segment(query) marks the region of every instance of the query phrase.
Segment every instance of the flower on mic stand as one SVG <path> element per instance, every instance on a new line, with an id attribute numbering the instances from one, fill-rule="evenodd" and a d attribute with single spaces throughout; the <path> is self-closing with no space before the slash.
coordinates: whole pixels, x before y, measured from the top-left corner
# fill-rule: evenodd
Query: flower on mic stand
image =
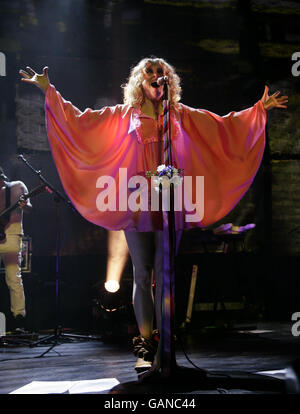
<path id="1" fill-rule="evenodd" d="M 183 176 L 184 170 L 182 169 L 178 169 L 170 165 L 167 165 L 163 164 L 159 166 L 158 166 L 156 172 L 147 171 L 146 174 L 146 178 L 152 178 L 150 177 L 155 176 L 154 180 L 153 178 L 154 187 L 158 192 L 160 187 L 161 186 L 163 190 L 169 188 L 172 183 L 175 187 L 181 185 L 183 179 L 182 174 Z"/>

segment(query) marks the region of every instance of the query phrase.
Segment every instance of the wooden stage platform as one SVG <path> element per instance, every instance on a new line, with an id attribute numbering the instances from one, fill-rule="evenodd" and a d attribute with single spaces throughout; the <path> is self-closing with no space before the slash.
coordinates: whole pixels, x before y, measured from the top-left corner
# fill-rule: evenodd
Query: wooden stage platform
<path id="1" fill-rule="evenodd" d="M 233 394 L 250 394 L 281 395 L 291 392 L 287 387 L 287 375 L 291 367 L 300 357 L 299 337 L 293 335 L 291 330 L 292 322 L 264 322 L 260 321 L 252 326 L 248 325 L 217 329 L 207 329 L 200 332 L 186 331 L 180 335 L 181 339 L 176 342 L 176 361 L 182 367 L 187 367 L 196 372 L 198 367 L 206 372 L 206 378 L 202 380 L 191 376 L 190 381 L 184 376 L 176 378 L 172 381 L 164 381 L 160 384 L 139 383 L 134 367 L 136 358 L 132 353 L 129 337 L 118 341 L 109 341 L 98 336 L 90 336 L 86 338 L 77 337 L 78 333 L 68 332 L 72 336 L 66 335 L 59 337 L 57 343 L 50 340 L 37 345 L 34 341 L 44 338 L 47 332 L 21 337 L 10 335 L 1 338 L 0 355 L 0 394 L 19 394 L 23 393 L 36 394 L 111 394 L 116 396 L 120 394 L 150 394 L 174 395 Z M 105 390 L 101 384 L 105 379 L 109 380 Z M 33 387 L 37 386 L 45 384 L 43 391 Z M 78 384 L 84 386 L 76 388 L 71 388 Z M 267 372 L 264 376 L 257 372 Z M 61 384 L 66 386 L 60 388 Z"/>

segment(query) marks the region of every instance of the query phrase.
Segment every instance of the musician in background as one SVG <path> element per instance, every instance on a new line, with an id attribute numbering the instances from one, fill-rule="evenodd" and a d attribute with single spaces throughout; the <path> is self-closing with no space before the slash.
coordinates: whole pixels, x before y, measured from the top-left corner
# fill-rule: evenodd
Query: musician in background
<path id="1" fill-rule="evenodd" d="M 16 203 L 18 203 L 14 209 L 9 214 L 0 217 L 1 236 L 0 245 L 0 261 L 1 257 L 5 267 L 5 280 L 10 292 L 10 308 L 14 318 L 14 329 L 17 331 L 23 331 L 25 326 L 25 317 L 26 313 L 25 306 L 25 297 L 21 272 L 21 256 L 23 229 L 23 211 L 29 211 L 33 208 L 28 197 L 26 200 L 23 196 L 28 193 L 27 188 L 23 182 L 19 181 L 10 181 L 0 166 L 0 214 L 7 208 Z"/>

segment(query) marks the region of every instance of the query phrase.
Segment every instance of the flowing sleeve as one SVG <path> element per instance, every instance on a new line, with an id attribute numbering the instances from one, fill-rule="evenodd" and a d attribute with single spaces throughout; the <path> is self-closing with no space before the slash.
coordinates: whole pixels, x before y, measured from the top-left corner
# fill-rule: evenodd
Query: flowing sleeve
<path id="1" fill-rule="evenodd" d="M 126 221 L 130 218 L 118 213 L 107 214 L 98 210 L 96 205 L 97 193 L 96 183 L 99 177 L 105 176 L 116 177 L 120 167 L 128 167 L 132 161 L 132 155 L 134 148 L 132 141 L 128 135 L 128 117 L 124 111 L 124 105 L 118 105 L 114 107 L 106 107 L 100 110 L 87 109 L 82 112 L 70 102 L 65 100 L 52 84 L 46 92 L 45 107 L 47 133 L 53 158 L 63 186 L 66 193 L 78 212 L 85 218 L 93 223 L 108 229 L 117 229 L 126 227 Z"/>
<path id="2" fill-rule="evenodd" d="M 178 167 L 185 170 L 184 175 L 199 176 L 204 177 L 204 201 L 203 205 L 204 213 L 201 221 L 187 226 L 209 226 L 222 219 L 233 209 L 250 187 L 259 168 L 264 153 L 265 143 L 266 112 L 260 100 L 254 106 L 239 112 L 232 112 L 223 117 L 205 110 L 191 108 L 183 105 L 181 113 L 182 133 L 182 138 L 175 143 Z M 196 200 L 196 194 L 194 189 L 192 198 Z"/>

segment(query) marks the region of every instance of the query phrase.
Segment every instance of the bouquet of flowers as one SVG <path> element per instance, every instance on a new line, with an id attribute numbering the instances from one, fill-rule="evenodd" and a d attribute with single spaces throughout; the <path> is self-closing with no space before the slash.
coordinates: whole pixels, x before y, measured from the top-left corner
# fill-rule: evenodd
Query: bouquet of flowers
<path id="1" fill-rule="evenodd" d="M 159 166 L 158 166 L 156 172 L 147 171 L 146 173 L 146 177 L 149 178 L 153 176 L 155 176 L 154 181 L 154 185 L 158 187 L 158 189 L 161 183 L 162 187 L 163 188 L 168 188 L 172 183 L 175 187 L 181 184 L 183 179 L 183 174 L 184 170 L 182 169 L 178 169 L 170 165 L 167 165 L 163 164 Z"/>

